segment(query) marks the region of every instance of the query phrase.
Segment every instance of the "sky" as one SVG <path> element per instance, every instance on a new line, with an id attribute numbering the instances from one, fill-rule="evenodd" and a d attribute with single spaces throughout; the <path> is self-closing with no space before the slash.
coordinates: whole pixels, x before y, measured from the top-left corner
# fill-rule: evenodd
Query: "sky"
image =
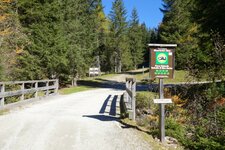
<path id="1" fill-rule="evenodd" d="M 127 11 L 127 19 L 130 19 L 131 14 L 132 10 L 135 7 L 137 9 L 139 17 L 140 23 L 141 23 L 145 22 L 146 26 L 150 28 L 157 28 L 161 21 L 162 21 L 163 15 L 160 11 L 160 8 L 162 8 L 162 0 L 123 0 L 125 7 Z M 108 16 L 109 13 L 112 7 L 112 2 L 115 0 L 102 0 L 103 5 L 105 14 Z"/>

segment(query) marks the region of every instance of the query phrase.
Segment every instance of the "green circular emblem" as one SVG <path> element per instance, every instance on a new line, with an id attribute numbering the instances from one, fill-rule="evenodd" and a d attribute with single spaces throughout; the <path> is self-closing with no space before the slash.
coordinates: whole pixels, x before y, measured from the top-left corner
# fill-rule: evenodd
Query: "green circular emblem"
<path id="1" fill-rule="evenodd" d="M 166 63 L 168 59 L 166 54 L 164 53 L 160 53 L 157 57 L 157 59 L 158 63 L 163 64 L 165 64 Z"/>

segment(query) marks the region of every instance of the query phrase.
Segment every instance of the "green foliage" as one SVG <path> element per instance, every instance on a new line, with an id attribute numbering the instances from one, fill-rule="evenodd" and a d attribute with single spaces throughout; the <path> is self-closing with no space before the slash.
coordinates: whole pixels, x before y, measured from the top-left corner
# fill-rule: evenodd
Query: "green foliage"
<path id="1" fill-rule="evenodd" d="M 166 118 L 166 122 L 165 127 L 166 131 L 166 135 L 169 136 L 173 137 L 177 139 L 182 143 L 184 143 L 186 140 L 186 130 L 185 126 L 179 123 L 173 118 L 169 117 L 170 118 Z"/>
<path id="2" fill-rule="evenodd" d="M 147 106 L 149 106 L 149 99 L 146 95 L 139 93 L 137 93 L 136 98 L 137 99 L 136 106 L 138 109 L 142 109 L 146 107 Z"/>
<path id="3" fill-rule="evenodd" d="M 25 72 L 33 72 L 33 75 L 25 76 L 25 78 L 30 79 L 40 79 L 45 76 L 48 78 L 58 78 L 63 70 L 67 65 L 66 56 L 66 39 L 64 35 L 63 20 L 63 13 L 61 13 L 62 5 L 61 1 L 32 2 L 30 1 L 23 0 L 18 3 L 19 8 L 20 20 L 23 26 L 29 34 L 29 38 L 31 42 L 29 46 L 26 47 L 27 52 L 22 56 L 20 64 L 19 63 L 21 73 Z M 34 68 L 34 63 L 25 62 L 31 60 L 27 57 L 32 57 L 34 62 L 35 62 L 39 65 Z M 40 78 L 36 75 L 37 73 Z"/>
<path id="4" fill-rule="evenodd" d="M 65 0 L 51 1 L 53 0 L 39 1 L 22 0 L 18 1 L 11 0 L 1 2 L 2 9 L 0 10 L 3 14 L 3 20 L 0 20 L 0 34 L 5 33 L 0 39 L 1 46 L 0 51 L 2 53 L 0 69 L 0 75 L 1 79 L 26 80 L 31 80 L 47 78 L 58 78 L 64 83 L 75 81 L 79 78 L 86 76 L 89 67 L 96 67 L 95 59 L 99 57 L 102 71 L 110 72 L 114 71 L 119 72 L 135 68 L 138 64 L 142 63 L 142 53 L 144 48 L 147 43 L 149 36 L 147 28 L 139 25 L 137 12 L 132 13 L 133 22 L 129 27 L 127 20 L 126 11 L 122 0 L 114 0 L 112 10 L 108 20 L 105 16 L 101 0 L 84 1 L 82 0 Z M 4 17 L 5 14 L 10 14 L 9 17 Z"/>
<path id="5" fill-rule="evenodd" d="M 133 67 L 135 69 L 137 69 L 138 64 L 141 64 L 143 61 L 143 51 L 145 47 L 145 45 L 143 43 L 143 35 L 141 26 L 139 24 L 138 14 L 136 9 L 133 9 L 131 18 L 129 30 L 128 29 L 129 44 L 131 55 Z"/>
<path id="6" fill-rule="evenodd" d="M 120 73 L 122 70 L 122 65 L 126 64 L 126 66 L 129 66 L 129 62 L 125 62 L 130 59 L 126 59 L 128 60 L 124 61 L 125 58 L 130 58 L 130 53 L 128 47 L 127 28 L 126 14 L 127 14 L 125 9 L 124 4 L 122 0 L 115 0 L 112 5 L 112 9 L 109 15 L 110 23 L 110 36 L 109 34 L 110 40 L 110 46 L 112 50 L 112 53 L 111 53 L 113 60 L 115 68 L 115 72 L 116 72 Z"/>
<path id="7" fill-rule="evenodd" d="M 199 85 L 178 87 L 169 90 L 165 88 L 165 98 L 172 98 L 174 104 L 168 105 L 166 107 L 166 122 L 165 120 L 166 135 L 176 138 L 185 148 L 194 150 L 201 149 L 216 149 L 220 150 L 225 148 L 224 142 L 225 132 L 225 99 L 224 82 L 220 83 L 216 83 Z M 137 102 L 138 116 L 137 120 L 139 125 L 143 126 L 149 129 L 150 133 L 155 136 L 159 135 L 158 124 L 158 106 L 153 104 L 149 102 L 149 92 L 142 92 L 137 94 Z M 152 95 L 151 100 L 157 95 Z M 147 110 L 151 110 L 149 115 L 146 110 Z"/>
<path id="8" fill-rule="evenodd" d="M 210 80 L 220 79 L 224 77 L 225 73 L 225 65 L 223 60 L 225 56 L 224 37 L 224 27 L 222 24 L 224 23 L 222 13 L 224 11 L 224 7 L 225 3 L 221 1 L 210 1 L 196 0 L 198 1 L 190 0 L 185 1 L 179 0 L 164 0 L 164 9 L 162 9 L 164 16 L 163 21 L 159 28 L 160 42 L 167 43 L 177 43 L 178 47 L 176 50 L 176 68 L 181 69 L 185 69 L 189 70 L 191 74 L 199 78 L 206 76 Z"/>
<path id="9" fill-rule="evenodd" d="M 175 43 L 179 45 L 176 49 L 176 68 L 179 69 L 188 69 L 193 65 L 191 61 L 193 61 L 193 57 L 195 57 L 194 52 L 196 50 L 197 46 L 197 42 L 196 36 L 198 29 L 198 25 L 193 22 L 192 21 L 190 17 L 191 17 L 191 12 L 195 7 L 193 3 L 193 0 L 181 1 L 183 0 L 164 0 L 164 9 L 162 9 L 164 16 L 163 21 L 159 28 L 159 32 L 160 42 L 165 43 Z"/>

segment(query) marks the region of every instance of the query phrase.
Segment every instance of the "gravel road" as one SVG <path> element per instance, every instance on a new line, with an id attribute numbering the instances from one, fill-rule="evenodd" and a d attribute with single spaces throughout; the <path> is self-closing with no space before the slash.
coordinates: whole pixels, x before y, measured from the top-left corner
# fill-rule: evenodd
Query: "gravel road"
<path id="1" fill-rule="evenodd" d="M 89 91 L 81 92 L 65 96 L 60 96 L 54 97 L 48 100 L 43 100 L 39 102 L 11 112 L 5 115 L 0 116 L 0 150 L 146 150 L 151 149 L 151 146 L 145 142 L 137 131 L 131 128 L 125 128 L 118 122 L 119 108 L 119 102 L 118 100 L 123 91 L 119 91 L 111 89 L 98 89 Z"/>

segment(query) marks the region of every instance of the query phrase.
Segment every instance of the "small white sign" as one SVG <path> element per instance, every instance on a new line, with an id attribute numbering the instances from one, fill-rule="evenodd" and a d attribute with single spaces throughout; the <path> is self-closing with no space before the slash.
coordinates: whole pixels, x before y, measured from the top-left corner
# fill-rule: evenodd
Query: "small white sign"
<path id="1" fill-rule="evenodd" d="M 155 99 L 153 100 L 155 104 L 163 104 L 172 103 L 172 99 Z"/>

